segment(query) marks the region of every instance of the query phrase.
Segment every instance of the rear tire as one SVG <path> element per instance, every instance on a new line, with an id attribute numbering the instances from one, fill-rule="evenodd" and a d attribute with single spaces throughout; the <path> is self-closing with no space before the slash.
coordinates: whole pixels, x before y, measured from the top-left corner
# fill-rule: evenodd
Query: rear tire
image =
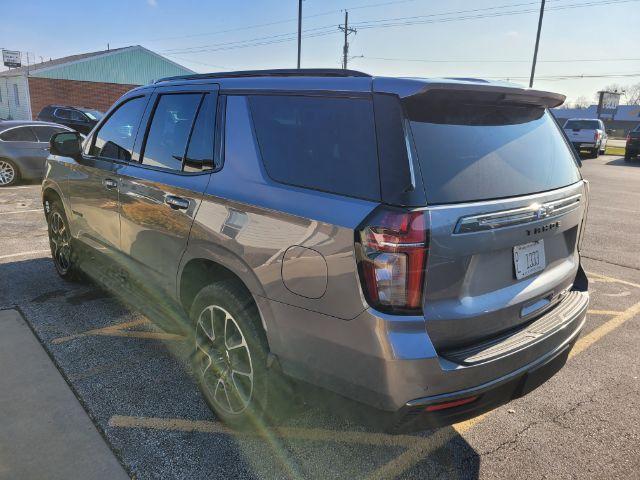
<path id="1" fill-rule="evenodd" d="M 12 161 L 8 159 L 4 158 L 0 158 L 0 188 L 5 187 L 9 187 L 17 184 L 20 180 L 20 171 L 16 164 Z"/>
<path id="2" fill-rule="evenodd" d="M 596 159 L 599 157 L 599 147 L 595 147 L 597 148 L 591 149 L 590 153 L 590 157 Z"/>
<path id="3" fill-rule="evenodd" d="M 272 417 L 276 416 L 277 393 L 283 383 L 283 378 L 279 373 L 267 367 L 269 348 L 257 308 L 251 297 L 237 281 L 222 281 L 204 287 L 196 296 L 190 311 L 193 330 L 193 342 L 192 369 L 201 391 L 210 407 L 222 421 L 233 427 L 242 429 L 250 427 L 259 428 Z"/>

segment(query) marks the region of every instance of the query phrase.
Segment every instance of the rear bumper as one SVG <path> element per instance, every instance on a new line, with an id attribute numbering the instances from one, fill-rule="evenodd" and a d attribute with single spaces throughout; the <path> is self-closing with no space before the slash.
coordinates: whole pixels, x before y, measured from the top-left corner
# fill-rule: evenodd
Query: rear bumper
<path id="1" fill-rule="evenodd" d="M 267 334 L 272 352 L 277 355 L 285 373 L 386 412 L 385 417 L 392 417 L 394 424 L 413 429 L 420 425 L 443 424 L 479 414 L 524 393 L 524 385 L 537 369 L 568 352 L 584 325 L 589 298 L 587 291 L 578 293 L 579 301 L 563 317 L 563 321 L 543 336 L 492 356 L 480 356 L 482 361 L 471 363 L 450 360 L 435 349 L 426 331 L 424 317 L 386 315 L 369 308 L 350 322 L 262 298 L 256 300 L 267 325 Z M 454 409 L 442 410 L 428 416 L 420 415 L 419 423 L 415 424 L 416 410 L 423 412 L 426 406 L 476 395 L 480 396 L 476 401 Z"/>
<path id="2" fill-rule="evenodd" d="M 568 339 L 552 351 L 535 361 L 509 374 L 484 384 L 451 393 L 413 400 L 409 402 L 394 415 L 391 430 L 398 432 L 414 431 L 438 427 L 464 421 L 484 413 L 525 395 L 544 383 L 554 375 L 564 366 L 584 324 L 584 319 L 579 326 Z M 438 406 L 457 401 L 469 401 L 457 407 L 428 411 L 430 406 Z"/>
<path id="3" fill-rule="evenodd" d="M 592 142 L 572 142 L 574 147 L 578 150 L 582 149 L 591 148 L 595 148 L 596 146 L 596 144 Z"/>

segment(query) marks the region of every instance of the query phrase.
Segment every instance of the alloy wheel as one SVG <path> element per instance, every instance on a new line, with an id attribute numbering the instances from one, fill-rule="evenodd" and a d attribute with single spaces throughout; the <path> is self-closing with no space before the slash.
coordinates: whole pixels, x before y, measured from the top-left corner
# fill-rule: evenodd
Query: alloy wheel
<path id="1" fill-rule="evenodd" d="M 0 159 L 0 185 L 9 185 L 15 178 L 16 173 L 13 165 L 6 161 Z"/>
<path id="2" fill-rule="evenodd" d="M 253 392 L 253 371 L 251 354 L 244 336 L 237 322 L 228 311 L 218 305 L 211 305 L 204 308 L 198 317 L 196 326 L 195 343 L 197 355 L 196 368 L 204 386 L 215 405 L 226 413 L 236 415 L 246 410 L 250 403 Z"/>
<path id="3" fill-rule="evenodd" d="M 49 236 L 52 255 L 57 268 L 63 275 L 68 272 L 71 266 L 71 256 L 70 233 L 61 214 L 57 211 L 53 211 L 50 216 L 49 224 L 50 232 Z"/>

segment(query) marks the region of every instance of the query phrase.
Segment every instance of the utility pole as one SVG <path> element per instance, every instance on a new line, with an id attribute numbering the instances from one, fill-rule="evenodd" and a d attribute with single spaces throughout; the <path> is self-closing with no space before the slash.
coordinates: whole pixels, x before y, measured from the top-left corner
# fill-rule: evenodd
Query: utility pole
<path id="1" fill-rule="evenodd" d="M 301 69 L 301 41 L 302 31 L 301 33 L 302 27 L 302 0 L 298 0 L 298 37 L 297 60 L 297 69 Z"/>
<path id="2" fill-rule="evenodd" d="M 347 69 L 348 59 L 348 52 L 349 46 L 348 39 L 348 35 L 352 33 L 354 34 L 357 33 L 357 29 L 348 27 L 348 11 L 345 10 L 345 21 L 344 26 L 340 25 L 338 30 L 344 31 L 343 59 L 342 69 Z"/>
<path id="3" fill-rule="evenodd" d="M 533 86 L 537 57 L 538 50 L 542 24 L 545 4 L 545 0 L 541 0 L 541 4 L 536 39 L 533 59 L 530 80 L 529 84 L 529 88 L 532 88 Z"/>

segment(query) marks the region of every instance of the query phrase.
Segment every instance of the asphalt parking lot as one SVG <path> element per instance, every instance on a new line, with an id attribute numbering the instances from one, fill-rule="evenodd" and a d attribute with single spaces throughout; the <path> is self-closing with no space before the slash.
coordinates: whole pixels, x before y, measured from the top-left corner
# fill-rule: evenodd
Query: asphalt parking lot
<path id="1" fill-rule="evenodd" d="M 250 435 L 231 432 L 211 414 L 191 378 L 182 337 L 158 331 L 143 317 L 90 284 L 68 284 L 59 279 L 50 260 L 45 221 L 39 201 L 39 184 L 0 189 L 0 309 L 17 308 L 26 319 L 127 472 L 136 479 L 165 478 L 541 478 L 640 478 L 640 239 L 640 163 L 627 164 L 619 157 L 608 155 L 584 160 L 583 174 L 591 183 L 590 211 L 583 254 L 592 296 L 587 325 L 565 368 L 544 385 L 527 396 L 476 419 L 449 427 L 417 434 L 395 436 L 371 432 L 328 409 L 312 406 L 298 407 L 280 428 Z"/>

